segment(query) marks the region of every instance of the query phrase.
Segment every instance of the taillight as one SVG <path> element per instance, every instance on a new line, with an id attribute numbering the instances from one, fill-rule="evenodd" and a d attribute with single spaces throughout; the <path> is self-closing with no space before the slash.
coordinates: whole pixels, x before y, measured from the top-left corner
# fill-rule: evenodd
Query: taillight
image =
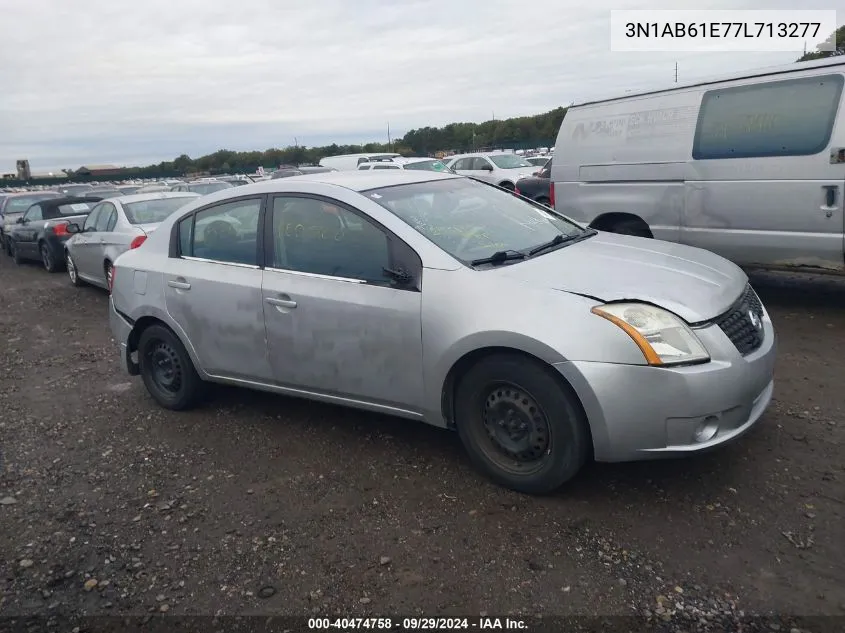
<path id="1" fill-rule="evenodd" d="M 116 276 L 117 269 L 114 265 L 111 268 L 111 274 L 109 280 L 109 293 L 112 293 L 113 288 Z"/>
<path id="2" fill-rule="evenodd" d="M 550 204 L 553 209 L 555 208 L 555 187 L 554 182 L 550 182 Z"/>
<path id="3" fill-rule="evenodd" d="M 145 235 L 135 237 L 130 244 L 130 249 L 135 249 L 141 246 L 148 237 Z"/>
<path id="4" fill-rule="evenodd" d="M 67 229 L 67 223 L 60 223 L 52 226 L 52 230 L 55 235 L 60 237 L 69 236 L 70 234 Z"/>

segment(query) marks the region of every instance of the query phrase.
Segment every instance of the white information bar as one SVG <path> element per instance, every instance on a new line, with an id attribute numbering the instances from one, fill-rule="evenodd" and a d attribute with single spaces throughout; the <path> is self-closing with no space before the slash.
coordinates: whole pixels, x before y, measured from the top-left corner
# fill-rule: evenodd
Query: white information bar
<path id="1" fill-rule="evenodd" d="M 611 10 L 611 51 L 618 52 L 715 52 L 721 51 L 744 52 L 797 52 L 823 50 L 834 50 L 835 44 L 831 37 L 837 29 L 836 10 Z"/>

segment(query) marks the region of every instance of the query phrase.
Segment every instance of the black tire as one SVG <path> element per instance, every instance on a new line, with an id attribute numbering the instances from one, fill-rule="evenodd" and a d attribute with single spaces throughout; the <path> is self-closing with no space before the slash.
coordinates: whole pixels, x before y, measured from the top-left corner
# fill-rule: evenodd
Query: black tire
<path id="1" fill-rule="evenodd" d="M 515 354 L 497 354 L 486 358 L 469 369 L 457 385 L 455 403 L 456 422 L 460 438 L 474 465 L 492 480 L 510 489 L 529 494 L 544 494 L 554 491 L 577 474 L 590 455 L 590 437 L 586 418 L 575 394 L 554 376 L 551 369 L 534 360 Z M 521 450 L 519 458 L 514 456 Z"/>
<path id="2" fill-rule="evenodd" d="M 551 201 L 548 197 L 541 196 L 536 199 L 536 202 L 545 206 L 551 208 Z"/>
<path id="3" fill-rule="evenodd" d="M 84 285 L 84 283 L 79 276 L 77 267 L 70 253 L 66 250 L 65 255 L 65 265 L 72 285 L 76 287 L 80 287 Z"/>
<path id="4" fill-rule="evenodd" d="M 24 263 L 24 259 L 20 256 L 17 248 L 15 243 L 11 241 L 10 248 L 10 254 L 13 260 L 16 265 L 21 265 Z"/>
<path id="5" fill-rule="evenodd" d="M 186 350 L 175 334 L 166 327 L 159 325 L 151 325 L 142 331 L 138 345 L 138 357 L 141 375 L 148 392 L 162 407 L 172 410 L 187 410 L 197 405 L 205 394 L 205 385 L 198 375 Z"/>
<path id="6" fill-rule="evenodd" d="M 55 260 L 55 258 L 46 243 L 41 243 L 39 248 L 42 264 L 45 270 L 50 273 L 56 273 L 59 269 L 59 265 Z"/>
<path id="7" fill-rule="evenodd" d="M 515 186 L 513 183 L 509 182 L 505 182 L 499 183 L 499 187 L 503 188 L 509 191 L 515 191 Z"/>
<path id="8" fill-rule="evenodd" d="M 641 221 L 630 219 L 620 220 L 611 225 L 609 232 L 637 237 L 652 238 L 652 236 L 648 228 Z"/>

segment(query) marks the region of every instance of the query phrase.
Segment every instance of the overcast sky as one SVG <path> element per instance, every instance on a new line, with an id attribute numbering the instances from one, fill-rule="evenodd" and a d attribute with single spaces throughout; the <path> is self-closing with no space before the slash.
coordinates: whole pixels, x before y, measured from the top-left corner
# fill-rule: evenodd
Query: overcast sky
<path id="1" fill-rule="evenodd" d="M 677 3 L 631 0 L 576 2 L 572 0 L 309 0 L 145 0 L 131 3 L 111 0 L 4 0 L 0 25 L 0 172 L 13 172 L 15 159 L 28 158 L 35 173 L 92 163 L 145 164 L 172 159 L 183 152 L 195 157 L 223 148 L 241 150 L 283 147 L 298 142 L 309 146 L 386 139 L 388 120 L 394 138 L 415 127 L 534 114 L 567 104 L 644 87 L 660 87 L 673 83 L 676 60 L 681 81 L 720 73 L 791 62 L 801 53 L 614 53 L 609 50 L 610 9 L 678 8 Z M 700 9 L 795 8 L 792 0 L 702 0 L 694 4 Z M 838 3 L 814 4 L 800 8 L 828 8 Z"/>

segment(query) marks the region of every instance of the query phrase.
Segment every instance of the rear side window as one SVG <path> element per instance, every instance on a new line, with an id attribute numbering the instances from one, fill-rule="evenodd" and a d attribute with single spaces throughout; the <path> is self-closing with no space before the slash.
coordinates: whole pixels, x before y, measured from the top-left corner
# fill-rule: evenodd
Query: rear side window
<path id="1" fill-rule="evenodd" d="M 179 222 L 179 227 L 178 229 L 180 245 L 180 253 L 184 256 L 192 256 L 193 229 L 194 215 L 193 213 Z"/>
<path id="2" fill-rule="evenodd" d="M 703 96 L 694 140 L 692 156 L 695 160 L 810 155 L 823 151 L 829 142 L 841 97 L 844 79 L 840 74 L 780 81 L 708 91 Z"/>
<path id="3" fill-rule="evenodd" d="M 257 265 L 257 238 L 261 199 L 247 199 L 216 205 L 196 213 L 192 231 L 188 235 L 188 250 L 185 249 L 185 231 L 182 230 L 185 219 L 180 224 L 181 254 L 218 262 Z"/>

